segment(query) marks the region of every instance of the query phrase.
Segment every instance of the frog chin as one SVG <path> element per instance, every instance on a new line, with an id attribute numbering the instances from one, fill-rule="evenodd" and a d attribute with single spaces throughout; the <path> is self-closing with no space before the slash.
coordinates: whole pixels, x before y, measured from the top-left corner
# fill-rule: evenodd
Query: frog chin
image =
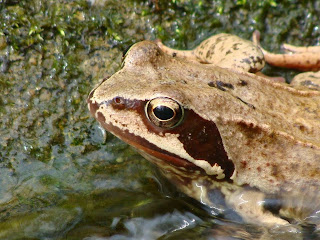
<path id="1" fill-rule="evenodd" d="M 112 125 L 109 131 L 119 138 L 133 147 L 144 157 L 151 162 L 157 165 L 161 168 L 164 168 L 165 165 L 170 165 L 173 167 L 188 171 L 189 170 L 195 170 L 199 168 L 196 165 L 190 162 L 189 161 L 169 152 L 160 148 L 144 139 L 140 137 L 130 133 L 127 131 L 123 132 L 118 128 Z"/>

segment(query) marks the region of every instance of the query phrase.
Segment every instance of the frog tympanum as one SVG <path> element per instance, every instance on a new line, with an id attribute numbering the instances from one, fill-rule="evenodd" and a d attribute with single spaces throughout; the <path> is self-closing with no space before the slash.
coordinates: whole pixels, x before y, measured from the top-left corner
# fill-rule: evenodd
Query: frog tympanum
<path id="1" fill-rule="evenodd" d="M 264 57 L 270 54 L 252 42 L 227 34 L 219 34 L 204 41 L 194 51 L 180 51 L 167 48 L 160 43 L 145 41 L 134 44 L 124 56 L 121 69 L 92 90 L 87 100 L 90 112 L 104 128 L 134 147 L 146 158 L 158 166 L 164 175 L 176 185 L 181 191 L 204 204 L 214 209 L 232 208 L 248 223 L 260 223 L 266 226 L 276 226 L 299 222 L 305 222 L 317 225 L 320 223 L 320 154 L 320 104 L 319 73 L 314 73 L 313 82 L 307 86 L 292 86 L 254 74 L 264 66 Z M 219 195 L 224 195 L 223 205 L 214 198 Z"/>

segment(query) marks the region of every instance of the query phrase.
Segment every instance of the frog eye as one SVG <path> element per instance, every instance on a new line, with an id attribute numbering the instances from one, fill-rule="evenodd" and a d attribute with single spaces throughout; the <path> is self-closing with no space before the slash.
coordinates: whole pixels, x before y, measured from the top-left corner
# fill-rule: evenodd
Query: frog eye
<path id="1" fill-rule="evenodd" d="M 179 103 L 172 99 L 162 97 L 164 98 L 156 98 L 151 100 L 147 102 L 145 109 L 146 116 L 148 117 L 149 121 L 150 121 L 155 125 L 162 128 L 173 128 L 177 126 L 182 122 L 184 115 L 184 110 Z"/>

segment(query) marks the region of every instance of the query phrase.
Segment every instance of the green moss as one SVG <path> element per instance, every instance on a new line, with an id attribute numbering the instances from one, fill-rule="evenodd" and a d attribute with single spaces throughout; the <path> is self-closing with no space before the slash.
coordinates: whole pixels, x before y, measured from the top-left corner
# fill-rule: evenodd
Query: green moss
<path id="1" fill-rule="evenodd" d="M 52 177 L 54 176 L 48 175 L 43 175 L 39 177 L 39 179 L 40 183 L 46 186 L 51 187 L 49 186 L 59 187 L 60 183 L 59 179 Z"/>

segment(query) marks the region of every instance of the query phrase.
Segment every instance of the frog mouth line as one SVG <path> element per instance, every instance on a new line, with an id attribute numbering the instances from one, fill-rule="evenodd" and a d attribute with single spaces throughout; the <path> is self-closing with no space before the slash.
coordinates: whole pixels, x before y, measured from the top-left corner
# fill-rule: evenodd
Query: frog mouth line
<path id="1" fill-rule="evenodd" d="M 186 169 L 187 170 L 199 170 L 200 168 L 188 161 L 174 154 L 172 154 L 160 148 L 144 139 L 140 137 L 130 133 L 126 130 L 127 131 L 124 131 L 117 127 L 111 124 L 107 124 L 104 122 L 99 121 L 99 118 L 98 120 L 103 127 L 119 138 L 123 141 L 132 146 L 140 151 L 144 152 L 149 155 L 150 155 L 155 158 L 165 162 L 176 167 L 182 167 Z"/>
<path id="2" fill-rule="evenodd" d="M 92 91 L 89 95 L 87 102 L 88 102 L 88 107 L 91 113 L 98 121 L 102 126 L 102 127 L 116 136 L 128 144 L 139 150 L 144 152 L 147 154 L 176 167 L 182 167 L 188 170 L 203 170 L 191 162 L 190 162 L 178 156 L 160 148 L 146 140 L 140 137 L 133 134 L 126 130 L 124 131 L 117 127 L 111 124 L 107 124 L 105 121 L 105 117 L 99 112 L 96 111 L 99 109 L 99 104 L 94 103 L 90 100 L 92 96 L 94 91 Z"/>

